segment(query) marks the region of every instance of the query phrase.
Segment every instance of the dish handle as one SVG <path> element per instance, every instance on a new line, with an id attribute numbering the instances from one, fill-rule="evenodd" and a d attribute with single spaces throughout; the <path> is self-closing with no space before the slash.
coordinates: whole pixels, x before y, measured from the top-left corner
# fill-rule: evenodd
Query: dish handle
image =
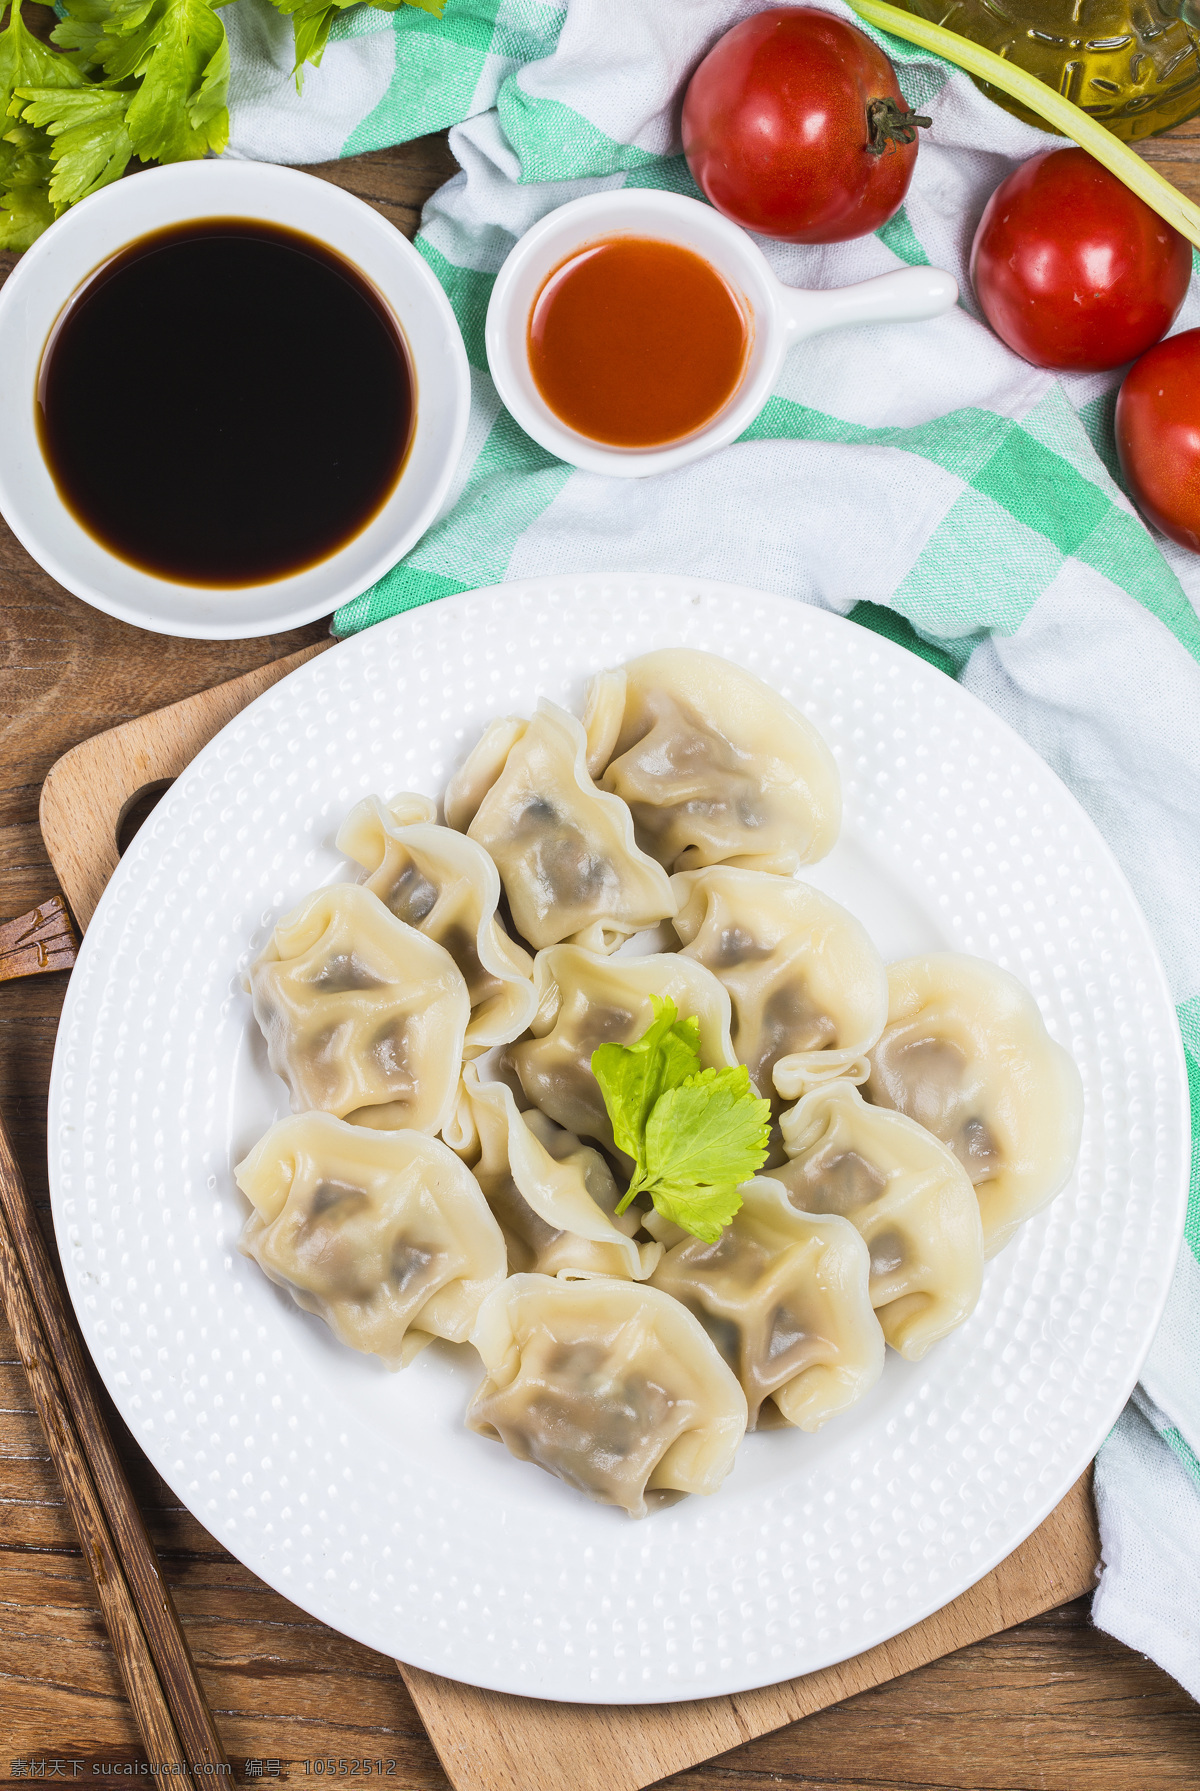
<path id="1" fill-rule="evenodd" d="M 899 269 L 847 287 L 828 290 L 808 290 L 778 285 L 779 308 L 790 344 L 835 328 L 876 323 L 913 322 L 934 318 L 956 305 L 959 289 L 951 273 L 930 266 L 915 266 Z"/>

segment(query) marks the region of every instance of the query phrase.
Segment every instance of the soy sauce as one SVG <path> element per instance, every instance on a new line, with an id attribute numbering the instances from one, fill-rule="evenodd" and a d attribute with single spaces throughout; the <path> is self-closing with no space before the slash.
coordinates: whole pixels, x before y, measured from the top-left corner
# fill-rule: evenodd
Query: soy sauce
<path id="1" fill-rule="evenodd" d="M 695 433 L 720 411 L 741 384 L 750 338 L 742 307 L 719 271 L 689 248 L 659 239 L 619 236 L 588 245 L 555 269 L 541 288 L 527 330 L 530 367 L 540 395 L 560 419 L 582 435 L 606 444 L 632 448 L 659 446 Z"/>
<path id="2" fill-rule="evenodd" d="M 355 537 L 379 511 L 401 476 L 415 421 L 415 386 L 404 339 L 387 306 L 360 272 L 317 240 L 269 222 L 214 217 L 165 229 L 136 240 L 99 269 L 65 307 L 43 352 L 36 399 L 41 449 L 62 498 L 81 525 L 112 553 L 149 573 L 191 585 L 232 588 L 267 582 L 319 563 Z"/>

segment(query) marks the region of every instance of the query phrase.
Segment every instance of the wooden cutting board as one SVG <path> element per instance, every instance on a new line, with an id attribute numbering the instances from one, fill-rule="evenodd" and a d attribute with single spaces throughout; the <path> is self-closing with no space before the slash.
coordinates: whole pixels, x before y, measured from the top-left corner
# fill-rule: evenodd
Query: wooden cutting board
<path id="1" fill-rule="evenodd" d="M 397 1663 L 452 1785 L 462 1791 L 635 1791 L 644 1786 L 1073 1599 L 1093 1588 L 1099 1553 L 1088 1472 L 1036 1532 L 995 1570 L 943 1610 L 879 1647 L 832 1668 L 748 1693 L 673 1705 L 641 1706 L 566 1705 L 488 1692 Z M 89 739 L 58 759 L 42 787 L 40 818 L 47 851 L 82 932 L 120 858 L 117 835 L 138 798 L 173 781 L 206 743 L 249 702 L 324 647 L 324 643 Z"/>

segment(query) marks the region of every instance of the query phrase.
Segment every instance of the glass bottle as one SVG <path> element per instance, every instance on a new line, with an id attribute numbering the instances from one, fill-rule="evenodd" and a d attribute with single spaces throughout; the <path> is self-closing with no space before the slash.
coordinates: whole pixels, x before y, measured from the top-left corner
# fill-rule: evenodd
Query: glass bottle
<path id="1" fill-rule="evenodd" d="M 968 37 L 1045 81 L 1123 140 L 1145 139 L 1200 112 L 1200 0 L 895 0 L 907 11 Z M 1004 93 L 980 81 L 987 96 L 1028 122 L 1047 130 L 1047 124 Z"/>

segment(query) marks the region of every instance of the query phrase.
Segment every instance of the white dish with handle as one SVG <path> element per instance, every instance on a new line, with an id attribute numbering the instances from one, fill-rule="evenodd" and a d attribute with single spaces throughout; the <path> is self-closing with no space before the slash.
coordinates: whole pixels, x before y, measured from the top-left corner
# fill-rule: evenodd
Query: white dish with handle
<path id="1" fill-rule="evenodd" d="M 830 330 L 858 325 L 915 322 L 936 317 L 956 304 L 959 290 L 951 274 L 931 267 L 902 268 L 846 288 L 813 291 L 787 287 L 778 280 L 752 236 L 705 203 L 668 192 L 632 189 L 585 196 L 555 209 L 524 234 L 507 257 L 493 287 L 486 318 L 485 343 L 490 370 L 501 400 L 524 430 L 549 453 L 584 470 L 619 477 L 639 478 L 674 470 L 733 442 L 759 414 L 776 384 L 786 352 L 799 342 Z M 723 275 L 745 315 L 749 344 L 744 371 L 729 400 L 704 427 L 678 441 L 650 448 L 617 448 L 589 438 L 563 422 L 541 396 L 530 368 L 528 346 L 530 318 L 545 283 L 558 267 L 588 245 L 621 236 L 661 239 L 693 251 Z"/>

